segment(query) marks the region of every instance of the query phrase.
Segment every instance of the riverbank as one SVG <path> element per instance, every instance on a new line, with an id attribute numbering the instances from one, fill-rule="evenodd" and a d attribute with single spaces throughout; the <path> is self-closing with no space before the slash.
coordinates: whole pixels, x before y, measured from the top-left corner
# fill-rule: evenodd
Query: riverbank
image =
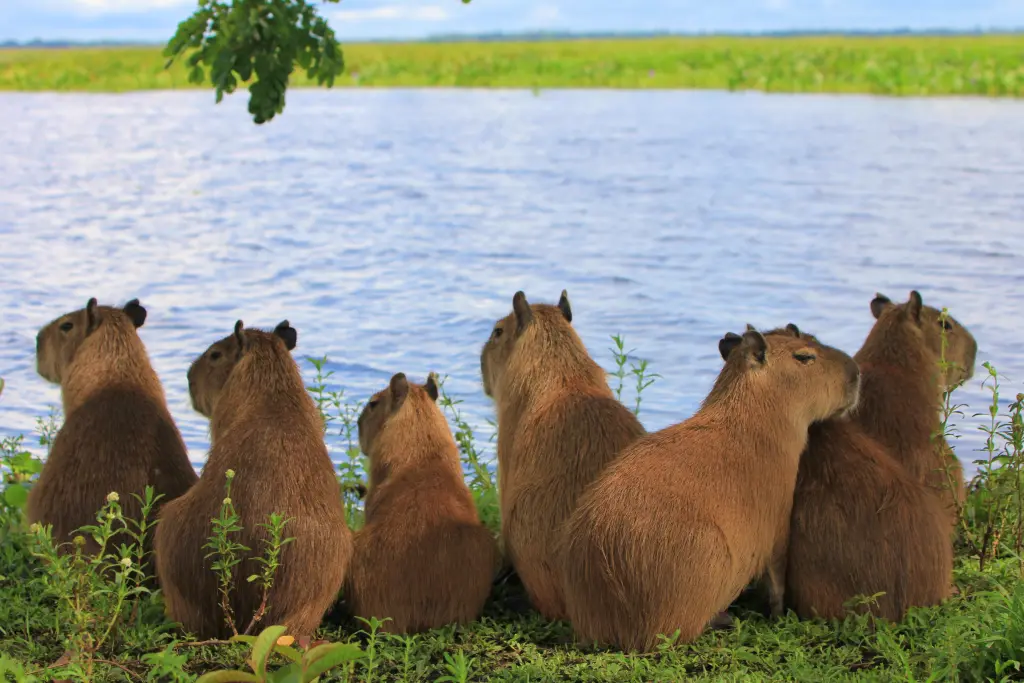
<path id="1" fill-rule="evenodd" d="M 428 43 L 344 43 L 346 69 L 334 87 L 429 87 L 699 89 L 756 90 L 777 92 L 863 93 L 899 96 L 961 95 L 1016 97 L 1024 95 L 1024 34 L 963 36 L 793 37 L 718 37 Z M 165 71 L 160 46 L 151 47 L 16 49 L 0 50 L 0 91 L 118 91 L 194 88 L 180 63 Z M 294 88 L 311 85 L 300 73 L 292 80 Z"/>
<path id="2" fill-rule="evenodd" d="M 1012 555 L 1022 547 L 1019 479 L 1024 461 L 1020 394 L 1005 415 L 998 410 L 996 371 L 987 365 L 975 380 L 993 395 L 990 448 L 977 463 L 956 544 L 958 557 L 953 579 L 959 593 L 940 606 L 911 610 L 902 623 L 875 622 L 852 612 L 843 622 L 800 621 L 791 613 L 781 620 L 767 620 L 755 598 L 743 596 L 730 610 L 735 622 L 728 630 L 710 631 L 688 646 L 666 641 L 656 653 L 631 655 L 576 646 L 568 623 L 543 621 L 529 606 L 521 586 L 514 581 L 496 587 L 481 619 L 466 627 L 446 627 L 405 639 L 381 634 L 372 624 L 352 622 L 340 609 L 328 614 L 317 637 L 352 646 L 320 680 L 373 681 L 678 681 L 794 680 L 799 681 L 1016 680 L 1024 644 L 1024 564 Z M 24 528 L 22 487 L 38 473 L 38 464 L 16 439 L 0 443 L 0 468 L 8 475 L 0 504 L 0 678 L 10 671 L 18 683 L 57 679 L 99 681 L 150 680 L 193 682 L 202 674 L 225 669 L 246 669 L 251 646 L 237 643 L 189 641 L 164 620 L 160 595 L 131 594 L 136 577 L 114 557 L 111 564 L 123 577 L 107 583 L 95 572 L 58 564 L 41 533 Z M 361 503 L 355 489 L 367 479 L 354 435 L 361 404 L 348 404 L 341 393 L 327 390 L 326 359 L 311 360 L 317 372 L 309 388 L 324 417 L 327 435 L 349 444 L 339 475 L 352 528 L 361 525 Z M 486 463 L 494 453 L 482 453 L 455 400 L 442 387 L 440 402 L 455 430 L 469 484 L 483 521 L 497 536 L 499 525 L 496 481 Z M 646 389 L 647 363 L 630 365 L 619 344 L 610 383 L 619 398 L 639 412 L 641 403 L 628 387 L 640 370 L 639 394 Z M 38 442 L 47 447 L 60 422 L 41 418 Z M 270 670 L 285 665 L 289 649 L 270 657 Z M 85 652 L 69 659 L 63 655 L 70 646 Z M 945 408 L 946 418 L 956 409 L 955 394 Z"/>

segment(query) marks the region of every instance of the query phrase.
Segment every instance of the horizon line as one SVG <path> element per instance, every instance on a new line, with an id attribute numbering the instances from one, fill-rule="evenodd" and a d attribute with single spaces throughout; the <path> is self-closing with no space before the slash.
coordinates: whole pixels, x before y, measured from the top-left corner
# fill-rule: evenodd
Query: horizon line
<path id="1" fill-rule="evenodd" d="M 733 31 L 719 30 L 686 32 L 676 31 L 578 31 L 545 30 L 514 32 L 459 32 L 432 34 L 417 38 L 368 38 L 350 39 L 338 37 L 339 42 L 353 44 L 376 43 L 498 42 L 557 40 L 574 40 L 600 38 L 637 38 L 670 37 L 690 38 L 705 37 L 788 37 L 841 36 L 855 37 L 874 36 L 955 36 L 1014 35 L 1024 33 L 1024 27 L 979 29 L 946 29 L 942 28 L 920 29 L 899 28 L 885 29 L 805 29 L 753 31 Z M 28 41 L 6 40 L 0 42 L 0 48 L 117 46 L 131 47 L 148 47 L 165 45 L 167 41 L 100 39 L 91 40 L 45 39 L 36 38 Z"/>

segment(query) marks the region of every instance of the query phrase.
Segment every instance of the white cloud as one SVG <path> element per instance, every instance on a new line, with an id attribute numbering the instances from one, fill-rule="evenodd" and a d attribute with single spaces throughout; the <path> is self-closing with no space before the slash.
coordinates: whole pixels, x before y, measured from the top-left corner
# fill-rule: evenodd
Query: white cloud
<path id="1" fill-rule="evenodd" d="M 408 6 L 390 5 L 371 9 L 339 10 L 331 13 L 330 18 L 342 22 L 353 22 L 389 20 L 422 21 L 426 22 L 447 20 L 449 16 L 446 9 L 438 5 L 418 6 Z"/>

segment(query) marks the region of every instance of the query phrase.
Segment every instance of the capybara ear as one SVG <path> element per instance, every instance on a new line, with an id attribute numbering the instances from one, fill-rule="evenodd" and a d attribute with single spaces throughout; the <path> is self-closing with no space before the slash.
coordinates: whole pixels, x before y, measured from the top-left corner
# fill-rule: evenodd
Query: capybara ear
<path id="1" fill-rule="evenodd" d="M 398 372 L 391 378 L 389 387 L 392 399 L 391 411 L 396 412 L 401 406 L 408 394 L 409 386 L 407 378 L 403 372 Z"/>
<path id="2" fill-rule="evenodd" d="M 792 323 L 788 323 L 785 329 L 793 336 L 800 339 L 801 334 L 799 329 L 796 325 Z"/>
<path id="3" fill-rule="evenodd" d="M 907 314 L 914 322 L 920 322 L 920 317 L 923 305 L 923 301 L 919 292 L 915 290 L 911 290 L 909 298 L 906 307 Z"/>
<path id="4" fill-rule="evenodd" d="M 437 401 L 439 394 L 439 386 L 437 374 L 431 371 L 426 379 L 425 389 L 427 393 L 431 398 L 432 401 Z"/>
<path id="5" fill-rule="evenodd" d="M 747 331 L 756 331 L 756 329 L 752 324 L 748 323 L 747 322 L 745 329 Z"/>
<path id="6" fill-rule="evenodd" d="M 139 328 L 144 325 L 147 315 L 146 309 L 140 304 L 139 299 L 136 298 L 129 301 L 124 305 L 123 310 L 131 320 L 135 328 Z"/>
<path id="7" fill-rule="evenodd" d="M 755 329 L 750 329 L 748 325 L 748 330 L 742 335 L 742 343 L 745 350 L 749 356 L 759 364 L 764 364 L 766 360 L 767 342 L 763 335 Z"/>
<path id="8" fill-rule="evenodd" d="M 563 289 L 559 298 L 558 306 L 567 322 L 572 323 L 572 311 L 566 289 Z"/>
<path id="9" fill-rule="evenodd" d="M 237 344 L 236 357 L 240 359 L 247 349 L 247 341 L 244 332 L 244 322 L 240 319 L 236 321 L 233 333 Z"/>
<path id="10" fill-rule="evenodd" d="M 517 333 L 522 331 L 533 321 L 533 313 L 524 293 L 518 290 L 513 297 L 513 309 L 517 323 Z"/>
<path id="11" fill-rule="evenodd" d="M 873 315 L 876 320 L 880 318 L 885 309 L 892 304 L 891 299 L 880 293 L 876 293 L 875 298 L 871 301 L 870 308 Z"/>
<path id="12" fill-rule="evenodd" d="M 291 351 L 296 347 L 297 341 L 297 331 L 290 326 L 290 322 L 287 320 L 283 320 L 274 328 L 274 334 L 281 338 L 285 343 L 287 349 Z"/>
<path id="13" fill-rule="evenodd" d="M 87 320 L 86 333 L 89 334 L 95 330 L 99 323 L 99 317 L 97 309 L 98 305 L 98 300 L 94 297 L 88 300 L 86 307 L 86 316 Z"/>
<path id="14" fill-rule="evenodd" d="M 737 347 L 743 340 L 741 336 L 731 332 L 727 332 L 719 342 L 719 348 L 720 354 L 723 360 L 727 360 L 729 355 L 733 349 Z"/>

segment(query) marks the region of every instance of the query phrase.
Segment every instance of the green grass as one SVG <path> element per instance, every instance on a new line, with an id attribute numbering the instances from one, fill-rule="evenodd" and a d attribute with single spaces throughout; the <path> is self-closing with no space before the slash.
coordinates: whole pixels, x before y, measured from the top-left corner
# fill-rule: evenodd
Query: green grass
<path id="1" fill-rule="evenodd" d="M 615 88 L 651 88 L 750 89 L 780 92 L 872 93 L 890 95 L 962 95 L 1017 96 L 1024 94 L 1024 34 L 933 37 L 840 37 L 748 38 L 734 37 L 568 40 L 564 41 L 353 44 L 344 45 L 347 68 L 334 87 L 369 86 L 392 87 Z M 166 71 L 159 47 L 125 48 L 13 49 L 0 51 L 0 90 L 113 92 L 190 87 L 185 68 L 178 64 Z M 294 86 L 310 85 L 301 73 L 292 81 Z"/>
<path id="2" fill-rule="evenodd" d="M 851 614 L 843 622 L 801 621 L 791 614 L 776 622 L 763 617 L 754 595 L 742 596 L 730 610 L 735 620 L 729 629 L 709 632 L 688 646 L 667 641 L 654 654 L 632 655 L 577 646 L 569 624 L 546 622 L 530 609 L 521 587 L 513 581 L 496 587 L 480 620 L 466 627 L 452 626 L 406 638 L 380 634 L 374 622 L 353 622 L 340 607 L 327 615 L 318 636 L 337 645 L 336 664 L 320 681 L 679 681 L 1023 681 L 1024 641 L 1024 565 L 1012 552 L 1020 547 L 1020 489 L 1024 426 L 1020 394 L 1005 415 L 1000 413 L 998 374 L 988 365 L 984 384 L 992 394 L 989 451 L 979 460 L 961 530 L 955 580 L 960 593 L 941 606 L 914 610 L 898 625 Z M 277 633 L 267 628 L 264 643 L 195 642 L 164 620 L 160 597 L 139 585 L 139 556 L 109 541 L 111 578 L 104 579 L 94 559 L 55 559 L 45 529 L 26 529 L 22 518 L 23 489 L 38 472 L 38 461 L 26 455 L 21 438 L 0 443 L 6 486 L 0 501 L 0 681 L 70 680 L 191 682 L 212 671 L 250 670 L 249 656 L 258 665 Z M 365 484 L 365 462 L 353 438 L 360 405 L 329 389 L 324 359 L 309 359 L 316 375 L 308 388 L 325 416 L 325 437 L 345 451 L 338 478 L 347 488 Z M 495 482 L 480 443 L 442 384 L 441 404 L 450 418 L 482 519 L 497 535 L 499 523 Z M 636 361 L 619 337 L 614 337 L 612 387 L 623 402 L 640 412 L 640 395 L 656 378 L 645 361 Z M 269 657 L 267 669 L 280 672 L 299 651 L 281 646 Z M 106 539 L 119 502 L 111 499 L 93 532 Z M 58 423 L 53 417 L 39 420 L 40 444 L 49 445 Z M 358 494 L 344 494 L 352 526 L 362 523 Z M 231 529 L 231 510 L 222 511 L 223 529 Z M 213 680 L 287 680 L 279 678 L 207 678 Z M 231 541 L 223 534 L 214 544 L 226 549 Z M 999 537 L 998 549 L 978 541 Z M 947 400 L 946 414 L 962 408 Z M 63 657 L 70 646 L 80 654 Z"/>

